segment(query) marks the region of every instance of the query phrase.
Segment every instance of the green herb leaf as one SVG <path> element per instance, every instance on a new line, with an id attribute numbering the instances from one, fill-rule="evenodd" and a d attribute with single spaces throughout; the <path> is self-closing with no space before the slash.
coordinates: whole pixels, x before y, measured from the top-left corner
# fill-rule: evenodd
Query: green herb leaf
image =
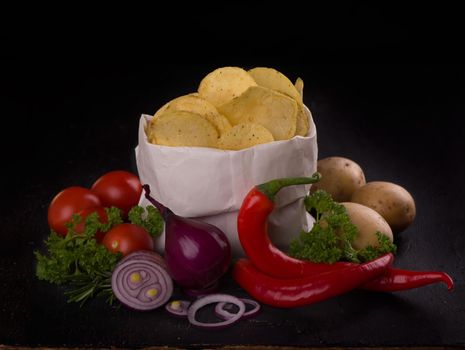
<path id="1" fill-rule="evenodd" d="M 358 251 L 358 256 L 361 261 L 369 261 L 374 259 L 384 254 L 391 253 L 395 254 L 398 248 L 391 242 L 387 236 L 378 231 L 376 233 L 378 241 L 378 246 L 369 246 L 365 248 Z"/>
<path id="2" fill-rule="evenodd" d="M 161 235 L 163 228 L 163 219 L 158 210 L 154 206 L 150 205 L 145 209 L 140 206 L 136 206 L 131 209 L 128 214 L 128 218 L 131 223 L 138 225 L 142 227 L 147 230 L 152 237 L 157 237 Z"/>
<path id="3" fill-rule="evenodd" d="M 304 260 L 309 260 L 318 263 L 333 263 L 339 261 L 359 262 L 371 260 L 389 252 L 395 252 L 395 245 L 391 243 L 387 237 L 378 232 L 376 233 L 378 238 L 379 243 L 377 247 L 369 247 L 362 250 L 358 251 L 353 248 L 352 244 L 358 233 L 356 226 L 351 223 L 346 210 L 344 206 L 334 201 L 328 193 L 322 190 L 318 190 L 304 199 L 306 210 L 312 214 L 316 220 L 311 230 L 308 232 L 303 231 L 298 238 L 292 241 L 290 245 L 290 255 L 296 258 Z"/>
<path id="4" fill-rule="evenodd" d="M 68 284 L 71 288 L 67 293 L 70 297 L 70 301 L 84 302 L 89 298 L 101 293 L 105 290 L 111 292 L 111 286 L 108 290 L 108 278 L 121 256 L 120 254 L 113 254 L 95 240 L 95 234 L 100 231 L 107 231 L 113 226 L 122 222 L 119 210 L 115 208 L 107 209 L 108 224 L 101 223 L 96 212 L 90 215 L 86 219 L 85 231 L 81 234 L 77 234 L 74 229 L 75 225 L 83 219 L 79 215 L 74 215 L 69 226 L 68 233 L 64 238 L 52 231 L 45 243 L 47 248 L 47 254 L 43 254 L 38 251 L 34 252 L 37 260 L 36 274 L 38 278 L 55 284 Z"/>

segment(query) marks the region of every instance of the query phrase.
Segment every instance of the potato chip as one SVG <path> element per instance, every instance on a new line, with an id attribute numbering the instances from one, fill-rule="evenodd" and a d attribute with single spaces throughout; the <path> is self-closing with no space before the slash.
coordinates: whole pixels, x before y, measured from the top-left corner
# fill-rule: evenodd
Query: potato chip
<path id="1" fill-rule="evenodd" d="M 250 70 L 248 72 L 253 78 L 258 85 L 272 89 L 289 96 L 299 103 L 303 103 L 302 97 L 299 93 L 296 88 L 290 80 L 284 75 L 275 69 L 262 67 L 258 67 Z"/>
<path id="2" fill-rule="evenodd" d="M 298 110 L 296 101 L 285 95 L 267 88 L 259 86 L 253 86 L 241 95 L 228 103 L 218 108 L 219 111 L 228 118 L 232 125 L 243 123 L 254 123 L 262 125 L 271 132 L 275 140 L 284 140 L 295 136 L 297 112 Z"/>
<path id="3" fill-rule="evenodd" d="M 299 104 L 298 105 L 298 109 L 296 121 L 296 130 L 295 135 L 306 136 L 309 130 L 309 122 L 308 117 L 304 109 L 303 105 Z"/>
<path id="4" fill-rule="evenodd" d="M 188 95 L 182 96 L 175 99 L 170 102 L 165 109 L 165 111 L 185 111 L 195 113 L 200 115 L 205 118 L 215 126 L 217 130 L 220 135 L 226 131 L 231 128 L 231 125 L 226 117 L 220 114 L 217 110 L 215 106 L 206 100 L 201 97 L 197 94 L 190 94 Z M 160 116 L 164 115 L 162 113 Z"/>
<path id="5" fill-rule="evenodd" d="M 215 127 L 205 118 L 197 114 L 184 111 L 166 111 L 161 117 L 156 118 L 154 122 L 149 124 L 148 137 L 150 142 L 167 146 L 186 146 L 209 147 L 217 147 L 218 133 Z"/>
<path id="6" fill-rule="evenodd" d="M 172 101 L 168 101 L 170 102 L 165 103 L 163 106 L 158 109 L 154 115 L 154 118 L 157 118 L 166 111 L 167 108 Z"/>
<path id="7" fill-rule="evenodd" d="M 165 112 L 167 108 L 170 104 L 178 99 L 183 97 L 186 96 L 199 96 L 199 95 L 196 91 L 195 93 L 191 93 L 187 95 L 184 95 L 182 96 L 169 101 L 170 102 L 165 103 L 163 106 L 158 109 L 154 115 L 154 117 L 157 117 Z"/>
<path id="8" fill-rule="evenodd" d="M 238 150 L 251 147 L 256 145 L 270 142 L 275 141 L 270 131 L 264 127 L 258 124 L 238 124 L 225 133 L 221 136 L 218 142 L 218 148 L 228 150 Z"/>
<path id="9" fill-rule="evenodd" d="M 201 97 L 203 97 L 217 107 L 222 105 L 228 102 L 234 98 L 240 95 L 251 86 L 256 86 L 257 84 L 251 76 L 246 71 L 241 68 L 235 67 L 224 67 L 215 70 L 204 77 L 199 86 L 198 91 Z"/>
<path id="10" fill-rule="evenodd" d="M 295 87 L 298 92 L 303 100 L 303 96 L 304 82 L 300 77 L 298 77 L 295 83 Z"/>

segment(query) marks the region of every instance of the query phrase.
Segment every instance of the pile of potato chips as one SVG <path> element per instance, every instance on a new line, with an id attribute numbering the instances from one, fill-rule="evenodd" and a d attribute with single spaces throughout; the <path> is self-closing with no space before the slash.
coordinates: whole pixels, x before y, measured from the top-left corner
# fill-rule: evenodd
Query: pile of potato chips
<path id="1" fill-rule="evenodd" d="M 309 122 L 303 106 L 303 81 L 299 78 L 294 85 L 286 76 L 272 68 L 257 67 L 247 71 L 237 67 L 224 67 L 215 70 L 204 77 L 199 86 L 198 92 L 179 97 L 167 103 L 158 110 L 146 128 L 147 137 L 150 143 L 167 146 L 188 146 L 217 148 L 227 150 L 238 150 L 277 140 L 287 140 L 297 135 L 306 136 L 309 130 Z"/>

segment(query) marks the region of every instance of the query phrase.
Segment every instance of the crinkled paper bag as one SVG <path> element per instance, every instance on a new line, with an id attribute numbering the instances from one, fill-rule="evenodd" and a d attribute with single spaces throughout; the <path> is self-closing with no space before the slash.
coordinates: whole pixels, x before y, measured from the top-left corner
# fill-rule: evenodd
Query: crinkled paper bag
<path id="1" fill-rule="evenodd" d="M 317 161 L 317 133 L 310 111 L 306 109 L 310 124 L 308 136 L 296 136 L 289 140 L 276 141 L 237 151 L 229 151 L 200 147 L 174 147 L 155 145 L 148 142 L 144 128 L 153 116 L 142 114 L 139 125 L 138 144 L 135 150 L 138 171 L 141 182 L 150 185 L 151 195 L 179 216 L 194 217 L 216 225 L 228 236 L 235 256 L 243 255 L 236 229 L 237 214 L 244 198 L 253 186 L 278 178 L 289 177 L 310 176 L 316 171 Z M 276 198 L 276 207 L 270 217 L 269 226 L 270 236 L 276 245 L 283 248 L 304 229 L 310 229 L 313 219 L 306 214 L 302 200 L 309 191 L 310 185 L 287 187 L 279 192 Z M 164 246 L 164 233 L 157 241 L 157 249 L 162 253 Z M 149 204 L 142 194 L 140 203 L 143 207 Z"/>

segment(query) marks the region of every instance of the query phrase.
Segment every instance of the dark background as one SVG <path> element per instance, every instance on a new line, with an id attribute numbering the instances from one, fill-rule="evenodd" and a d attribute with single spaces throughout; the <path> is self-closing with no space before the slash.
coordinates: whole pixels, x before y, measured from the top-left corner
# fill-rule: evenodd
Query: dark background
<path id="1" fill-rule="evenodd" d="M 417 59 L 452 52 L 460 45 L 455 36 L 459 28 L 454 9 L 357 6 L 315 7 L 305 15 L 291 8 L 279 8 L 270 16 L 259 15 L 259 5 L 247 9 L 247 16 L 229 12 L 227 8 L 213 7 L 208 21 L 196 15 L 179 17 L 177 12 L 153 11 L 150 24 L 142 19 L 135 31 L 125 31 L 132 24 L 115 15 L 95 33 L 84 29 L 100 20 L 94 12 L 78 21 L 66 15 L 58 16 L 51 22 L 41 17 L 26 29 L 9 26 L 1 33 L 2 180 L 0 266 L 0 344 L 58 346 L 105 346 L 138 347 L 150 345 L 197 347 L 230 344 L 253 344 L 311 346 L 465 345 L 465 246 L 463 206 L 465 169 L 463 153 L 465 149 L 465 65 L 417 63 Z M 66 303 L 62 289 L 35 280 L 33 251 L 41 248 L 48 233 L 46 214 L 48 203 L 59 190 L 72 185 L 90 186 L 97 177 L 110 170 L 121 169 L 136 171 L 133 157 L 140 114 L 153 112 L 168 100 L 195 90 L 202 77 L 212 70 L 223 65 L 275 67 L 294 81 L 299 75 L 305 82 L 304 100 L 312 111 L 318 132 L 319 157 L 338 155 L 353 159 L 363 167 L 368 181 L 383 180 L 397 183 L 408 189 L 416 200 L 417 217 L 413 225 L 395 238 L 399 248 L 395 266 L 421 270 L 444 270 L 451 274 L 457 285 L 450 294 L 440 285 L 396 294 L 380 294 L 358 291 L 308 307 L 286 310 L 265 307 L 259 316 L 219 332 L 208 332 L 188 326 L 186 321 L 174 319 L 161 310 L 139 313 L 110 307 L 98 299 L 82 307 Z M 224 291 L 242 295 L 241 291 L 228 276 L 224 282 Z M 170 28 L 181 23 L 193 26 L 179 34 L 172 34 Z M 174 20 L 166 24 L 159 22 L 162 17 Z M 138 33 L 154 25 L 142 38 Z M 436 31 L 441 18 L 447 24 Z M 295 31 L 290 29 L 283 23 L 294 23 Z M 35 16 L 31 12 L 22 23 Z M 289 21 L 280 23 L 279 15 Z"/>

